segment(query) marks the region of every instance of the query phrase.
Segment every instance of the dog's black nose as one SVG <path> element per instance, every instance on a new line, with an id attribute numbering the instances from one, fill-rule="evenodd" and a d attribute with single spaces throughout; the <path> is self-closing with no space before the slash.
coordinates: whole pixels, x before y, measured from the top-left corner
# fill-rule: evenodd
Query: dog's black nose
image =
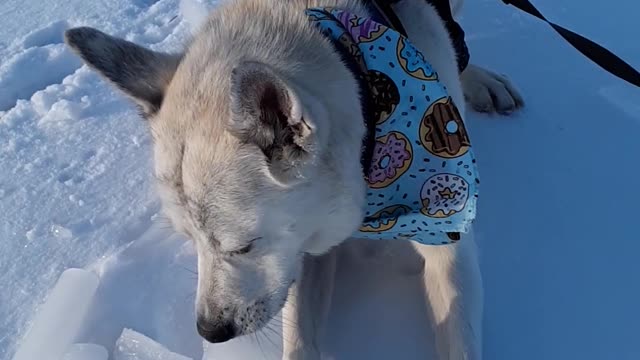
<path id="1" fill-rule="evenodd" d="M 235 326 L 230 322 L 213 324 L 209 322 L 198 320 L 196 323 L 197 330 L 201 337 L 202 337 L 209 342 L 214 343 L 219 343 L 227 341 L 235 337 L 236 333 Z"/>

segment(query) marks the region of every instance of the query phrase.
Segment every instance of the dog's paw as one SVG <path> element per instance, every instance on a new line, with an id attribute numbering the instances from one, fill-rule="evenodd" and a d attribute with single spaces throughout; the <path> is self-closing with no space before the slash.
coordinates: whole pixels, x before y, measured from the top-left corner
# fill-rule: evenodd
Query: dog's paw
<path id="1" fill-rule="evenodd" d="M 524 106 L 524 100 L 520 94 L 506 77 L 494 73 L 490 71 L 474 65 L 470 63 L 465 70 L 461 73 L 460 77 L 464 94 L 466 100 L 475 111 L 487 113 L 497 112 L 503 114 L 509 114 Z"/>

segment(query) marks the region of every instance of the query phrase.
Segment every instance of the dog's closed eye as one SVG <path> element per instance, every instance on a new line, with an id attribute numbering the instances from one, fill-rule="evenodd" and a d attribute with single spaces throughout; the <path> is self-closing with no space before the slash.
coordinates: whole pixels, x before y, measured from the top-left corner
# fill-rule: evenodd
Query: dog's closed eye
<path id="1" fill-rule="evenodd" d="M 249 243 L 245 246 L 236 250 L 230 251 L 227 253 L 230 255 L 241 255 L 249 253 L 252 250 L 254 242 L 261 239 L 261 237 L 259 237 L 253 239 L 249 241 Z"/>

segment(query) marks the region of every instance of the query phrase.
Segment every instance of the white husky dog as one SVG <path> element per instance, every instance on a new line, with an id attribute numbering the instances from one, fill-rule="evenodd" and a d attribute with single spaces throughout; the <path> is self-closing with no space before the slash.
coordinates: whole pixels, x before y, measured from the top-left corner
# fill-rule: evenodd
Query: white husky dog
<path id="1" fill-rule="evenodd" d="M 295 327 L 285 327 L 284 356 L 288 359 L 320 359 L 317 339 L 321 336 L 332 290 L 337 247 L 410 247 L 422 258 L 418 266 L 423 275 L 425 294 L 432 312 L 430 322 L 434 324 L 438 359 L 481 359 L 482 284 L 472 234 L 463 234 L 461 240 L 452 245 L 427 246 L 403 240 L 374 242 L 352 239 L 341 246 L 362 223 L 366 189 L 360 162 L 361 147 L 365 129 L 356 80 L 337 54 L 336 50 L 310 23 L 303 10 L 316 6 L 334 6 L 367 17 L 367 11 L 358 0 L 239 0 L 223 2 L 214 10 L 182 54 L 158 53 L 90 28 L 77 28 L 66 31 L 65 40 L 88 64 L 135 101 L 146 118 L 154 140 L 155 171 L 164 208 L 175 229 L 193 240 L 198 254 L 198 281 L 196 307 L 198 332 L 209 342 L 220 342 L 257 331 L 282 309 Z M 490 102 L 489 91 L 509 102 L 514 91 L 504 79 L 471 65 L 460 78 L 451 41 L 438 14 L 423 0 L 405 0 L 393 5 L 412 42 L 427 56 L 464 118 L 463 83 L 477 103 Z"/>

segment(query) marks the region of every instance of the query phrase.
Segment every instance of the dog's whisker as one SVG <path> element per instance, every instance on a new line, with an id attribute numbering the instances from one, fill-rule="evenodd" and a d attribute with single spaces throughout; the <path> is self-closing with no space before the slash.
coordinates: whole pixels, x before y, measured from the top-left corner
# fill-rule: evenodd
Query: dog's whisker
<path id="1" fill-rule="evenodd" d="M 284 337 L 282 332 L 278 332 L 277 330 L 270 327 L 266 327 L 266 329 L 272 332 L 278 336 L 282 341 L 292 346 L 294 346 L 296 345 L 292 340 L 285 337 Z"/>
<path id="2" fill-rule="evenodd" d="M 185 296 L 183 301 L 187 302 L 185 301 L 192 299 L 190 300 L 195 300 L 196 291 L 193 291 L 195 292 L 190 293 Z"/>
<path id="3" fill-rule="evenodd" d="M 258 333 L 256 332 L 254 332 L 254 337 L 261 351 L 262 355 L 263 358 L 266 359 L 266 356 L 264 350 L 260 341 L 259 340 Z"/>
<path id="4" fill-rule="evenodd" d="M 270 337 L 268 334 L 264 333 L 264 330 L 270 330 L 269 328 L 265 327 L 260 331 L 260 332 L 268 342 L 272 345 L 274 350 L 277 351 L 278 351 L 279 348 L 275 343 Z"/>
<path id="5" fill-rule="evenodd" d="M 182 265 L 176 264 L 174 265 L 192 274 L 197 275 L 198 275 L 198 272 L 190 269 Z"/>
<path id="6" fill-rule="evenodd" d="M 274 318 L 270 321 L 279 325 L 295 326 L 297 325 L 296 322 L 291 320 L 292 319 L 284 318 Z"/>
<path id="7" fill-rule="evenodd" d="M 283 314 L 279 319 L 281 323 L 287 323 L 287 325 L 293 326 L 297 325 L 297 321 L 293 319 L 291 319 L 287 317 Z"/>

